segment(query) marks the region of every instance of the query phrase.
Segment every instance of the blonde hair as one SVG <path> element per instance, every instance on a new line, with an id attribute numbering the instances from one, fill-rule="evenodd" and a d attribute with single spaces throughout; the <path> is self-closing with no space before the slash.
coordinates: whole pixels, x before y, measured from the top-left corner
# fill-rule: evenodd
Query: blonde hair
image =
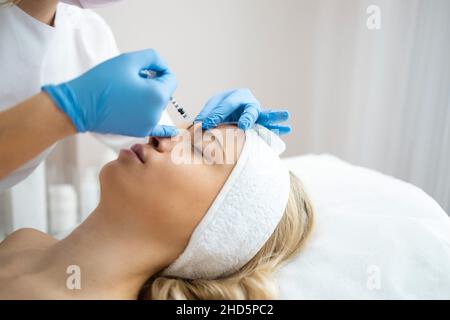
<path id="1" fill-rule="evenodd" d="M 283 217 L 271 237 L 255 256 L 243 267 L 237 272 L 229 276 L 212 280 L 198 279 L 194 280 L 166 277 L 157 274 L 150 278 L 143 286 L 139 295 L 139 299 L 146 300 L 233 300 L 237 299 L 246 300 L 275 299 L 278 293 L 278 287 L 273 276 L 275 271 L 299 251 L 311 232 L 313 221 L 313 211 L 311 203 L 295 174 L 290 173 L 290 181 L 291 185 L 289 199 Z"/>

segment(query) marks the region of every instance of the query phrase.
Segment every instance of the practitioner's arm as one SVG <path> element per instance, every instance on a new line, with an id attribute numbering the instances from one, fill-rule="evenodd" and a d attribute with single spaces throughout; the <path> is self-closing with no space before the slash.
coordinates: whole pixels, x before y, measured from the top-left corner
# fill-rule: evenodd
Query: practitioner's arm
<path id="1" fill-rule="evenodd" d="M 69 118 L 56 106 L 46 93 L 40 93 L 10 109 L 0 113 L 0 180 L 28 161 L 32 159 L 54 143 L 68 136 L 76 133 L 76 130 Z"/>

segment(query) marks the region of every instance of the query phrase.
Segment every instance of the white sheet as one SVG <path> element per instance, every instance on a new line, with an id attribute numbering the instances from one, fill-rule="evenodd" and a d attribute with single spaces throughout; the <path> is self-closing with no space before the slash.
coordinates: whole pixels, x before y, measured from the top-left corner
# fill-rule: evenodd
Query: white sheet
<path id="1" fill-rule="evenodd" d="M 315 207 L 315 225 L 310 239 L 304 248 L 294 260 L 280 270 L 279 279 L 281 299 L 407 299 L 411 298 L 426 299 L 450 299 L 450 219 L 437 203 L 420 189 L 412 185 L 368 169 L 354 166 L 329 155 L 308 155 L 285 160 L 291 168 L 304 183 Z"/>

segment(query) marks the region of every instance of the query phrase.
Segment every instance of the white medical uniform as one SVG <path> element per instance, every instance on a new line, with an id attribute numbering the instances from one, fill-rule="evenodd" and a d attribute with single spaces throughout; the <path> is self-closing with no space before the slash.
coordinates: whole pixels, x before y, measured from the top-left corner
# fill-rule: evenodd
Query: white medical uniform
<path id="1" fill-rule="evenodd" d="M 97 64 L 115 56 L 119 53 L 112 31 L 102 18 L 92 11 L 59 2 L 57 9 L 54 28 L 33 18 L 16 6 L 8 6 L 0 9 L 0 112 L 40 92 L 42 85 L 51 83 L 56 84 L 70 80 L 80 75 Z M 16 184 L 27 177 L 50 153 L 52 146 L 4 179 L 0 181 L 0 193 Z M 96 135 L 102 141 L 116 149 L 131 144 L 130 139 Z M 166 114 L 161 123 L 170 123 Z"/>

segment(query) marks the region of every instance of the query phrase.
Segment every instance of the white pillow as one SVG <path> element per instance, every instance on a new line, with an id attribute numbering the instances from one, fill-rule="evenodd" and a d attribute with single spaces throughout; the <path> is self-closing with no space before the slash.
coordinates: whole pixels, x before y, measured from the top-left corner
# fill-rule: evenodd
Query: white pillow
<path id="1" fill-rule="evenodd" d="M 407 299 L 411 298 L 424 299 L 450 299 L 450 219 L 438 204 L 420 189 L 412 185 L 368 169 L 351 165 L 330 155 L 309 155 L 286 159 L 286 163 L 302 181 L 315 207 L 315 223 L 311 237 L 297 257 L 279 271 L 279 278 L 281 299 Z"/>

